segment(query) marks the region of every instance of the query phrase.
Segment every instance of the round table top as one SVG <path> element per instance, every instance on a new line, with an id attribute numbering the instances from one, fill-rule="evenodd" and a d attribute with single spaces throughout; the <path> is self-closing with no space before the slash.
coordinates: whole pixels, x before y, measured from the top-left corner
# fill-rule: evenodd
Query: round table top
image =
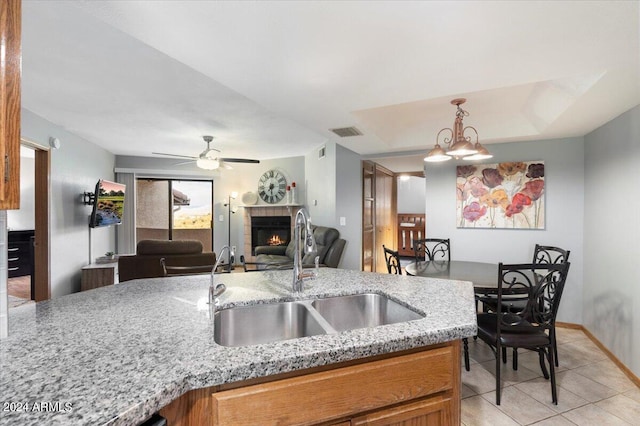
<path id="1" fill-rule="evenodd" d="M 466 261 L 438 261 L 421 261 L 408 264 L 405 268 L 408 275 L 466 281 L 471 281 L 476 292 L 496 292 L 498 285 L 498 264 Z"/>

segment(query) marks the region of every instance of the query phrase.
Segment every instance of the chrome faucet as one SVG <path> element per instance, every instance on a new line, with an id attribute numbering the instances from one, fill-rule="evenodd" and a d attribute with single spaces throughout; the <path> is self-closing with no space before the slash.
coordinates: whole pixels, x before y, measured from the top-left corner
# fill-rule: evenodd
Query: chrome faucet
<path id="1" fill-rule="evenodd" d="M 226 249 L 231 257 L 231 251 L 229 246 L 223 246 L 219 254 L 216 259 L 216 262 L 211 272 L 210 284 L 209 291 L 209 303 L 211 311 L 211 319 L 215 313 L 215 309 L 219 304 L 219 296 L 226 290 L 226 286 L 221 283 L 216 286 L 215 283 L 215 273 L 220 263 L 223 258 L 223 253 Z"/>
<path id="2" fill-rule="evenodd" d="M 293 293 L 300 293 L 303 289 L 303 283 L 304 279 L 312 279 L 317 277 L 319 264 L 319 257 L 316 255 L 315 262 L 316 267 L 314 272 L 304 272 L 302 264 L 302 257 L 300 247 L 300 239 L 301 241 L 300 229 L 303 225 L 305 230 L 304 237 L 304 253 L 309 254 L 317 251 L 316 244 L 311 225 L 311 220 L 308 212 L 304 208 L 300 208 L 296 214 L 294 225 L 294 254 L 293 277 Z"/>

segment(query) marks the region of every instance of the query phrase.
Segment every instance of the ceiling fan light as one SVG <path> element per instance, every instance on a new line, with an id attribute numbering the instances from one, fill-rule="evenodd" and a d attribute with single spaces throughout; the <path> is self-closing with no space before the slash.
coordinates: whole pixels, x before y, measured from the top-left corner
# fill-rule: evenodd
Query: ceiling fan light
<path id="1" fill-rule="evenodd" d="M 199 168 L 207 170 L 214 170 L 218 168 L 219 168 L 220 164 L 218 160 L 205 157 L 202 157 L 197 159 L 196 164 Z"/>

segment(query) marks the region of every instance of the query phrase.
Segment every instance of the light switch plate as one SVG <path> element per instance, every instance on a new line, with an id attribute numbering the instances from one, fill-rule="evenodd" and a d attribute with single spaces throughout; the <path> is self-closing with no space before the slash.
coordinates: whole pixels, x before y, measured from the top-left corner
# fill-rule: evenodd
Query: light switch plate
<path id="1" fill-rule="evenodd" d="M 224 221 L 224 215 L 219 215 L 219 221 L 222 222 Z"/>
<path id="2" fill-rule="evenodd" d="M 346 226 L 346 217 L 341 217 L 339 218 L 340 226 Z"/>

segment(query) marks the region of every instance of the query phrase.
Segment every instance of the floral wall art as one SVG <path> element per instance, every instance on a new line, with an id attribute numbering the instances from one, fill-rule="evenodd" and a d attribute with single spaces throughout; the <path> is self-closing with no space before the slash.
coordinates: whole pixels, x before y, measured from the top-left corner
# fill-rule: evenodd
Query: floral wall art
<path id="1" fill-rule="evenodd" d="M 456 215 L 458 228 L 495 228 L 518 229 L 544 229 L 545 223 L 545 183 L 544 162 L 540 161 L 530 162 L 506 162 L 495 164 L 457 166 L 457 211 Z"/>

